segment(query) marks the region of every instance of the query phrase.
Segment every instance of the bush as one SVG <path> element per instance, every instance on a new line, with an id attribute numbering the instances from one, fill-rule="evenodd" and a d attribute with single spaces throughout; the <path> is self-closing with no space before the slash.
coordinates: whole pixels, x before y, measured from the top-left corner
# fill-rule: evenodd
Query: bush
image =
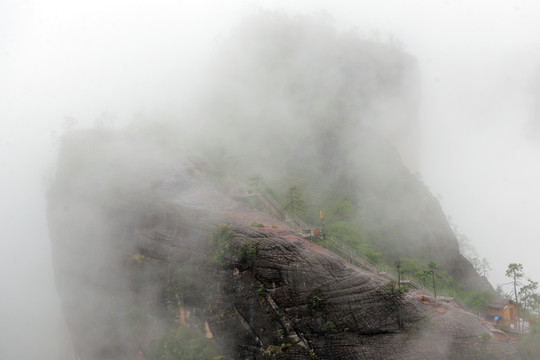
<path id="1" fill-rule="evenodd" d="M 310 303 L 310 308 L 316 311 L 323 311 L 325 307 L 326 306 L 325 301 L 322 297 L 323 293 L 322 289 L 322 285 L 318 284 L 315 284 L 312 289 L 310 295 L 309 299 Z"/>
<path id="2" fill-rule="evenodd" d="M 238 255 L 236 259 L 237 265 L 245 270 L 248 269 L 253 269 L 254 265 L 257 258 L 258 250 L 258 244 L 253 244 L 249 241 L 248 241 L 242 245 L 239 250 Z M 237 252 L 235 247 L 232 252 L 236 255 Z"/>
<path id="3" fill-rule="evenodd" d="M 538 359 L 540 352 L 540 324 L 534 323 L 531 327 L 529 333 L 522 335 L 519 340 L 517 347 L 521 359 L 525 360 L 529 360 Z"/>
<path id="4" fill-rule="evenodd" d="M 144 255 L 139 253 L 138 253 L 133 256 L 133 257 L 136 262 L 140 265 L 142 264 L 144 259 Z"/>
<path id="5" fill-rule="evenodd" d="M 218 356 L 210 340 L 206 338 L 204 334 L 196 329 L 192 329 L 186 326 L 181 326 L 177 329 L 170 329 L 164 332 L 157 343 L 154 355 L 157 360 L 181 360 L 185 359 L 196 360 L 211 360 Z"/>
<path id="6" fill-rule="evenodd" d="M 265 351 L 264 350 L 264 355 L 268 358 L 273 359 L 281 355 L 291 347 L 292 345 L 288 343 L 283 343 L 278 346 L 279 345 L 269 345 Z"/>
<path id="7" fill-rule="evenodd" d="M 327 321 L 324 325 L 322 330 L 323 330 L 324 333 L 329 334 L 337 333 L 337 328 L 335 324 L 331 321 Z"/>
<path id="8" fill-rule="evenodd" d="M 262 296 L 266 295 L 267 291 L 267 290 L 264 285 L 264 284 L 260 283 L 257 289 L 257 293 Z"/>
<path id="9" fill-rule="evenodd" d="M 229 243 L 232 237 L 232 234 L 229 230 L 228 226 L 224 225 L 217 228 L 212 234 L 212 242 L 214 253 L 213 257 L 217 264 L 221 266 L 225 265 L 224 264 L 224 259 L 226 255 L 230 255 L 231 252 L 230 243 Z"/>

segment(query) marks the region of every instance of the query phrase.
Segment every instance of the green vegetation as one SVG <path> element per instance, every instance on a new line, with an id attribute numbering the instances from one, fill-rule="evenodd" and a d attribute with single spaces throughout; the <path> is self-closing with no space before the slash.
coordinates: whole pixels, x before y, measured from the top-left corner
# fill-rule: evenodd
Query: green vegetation
<path id="1" fill-rule="evenodd" d="M 517 348 L 520 356 L 522 360 L 537 360 L 540 353 L 540 323 L 536 323 L 531 324 L 529 332 L 521 336 Z"/>
<path id="2" fill-rule="evenodd" d="M 533 318 L 540 319 L 540 294 L 536 292 L 538 288 L 538 282 L 532 280 L 528 277 L 526 284 L 522 280 L 525 276 L 522 264 L 516 263 L 509 264 L 506 272 L 506 276 L 512 279 L 511 283 L 512 289 L 508 294 L 501 294 L 507 298 L 513 298 L 517 305 L 518 312 L 517 316 L 523 318 Z M 502 288 L 497 289 L 502 292 Z M 518 323 L 518 330 L 520 330 Z"/>
<path id="3" fill-rule="evenodd" d="M 510 263 L 506 272 L 506 276 L 512 278 L 513 292 L 513 296 L 514 294 L 516 304 L 518 304 L 517 318 L 519 319 L 519 307 L 518 294 L 517 287 L 519 286 L 520 282 L 519 280 L 524 277 L 523 268 L 522 264 L 512 263 L 511 264 Z M 518 330 L 520 330 L 519 327 L 519 323 L 518 326 Z"/>
<path id="4" fill-rule="evenodd" d="M 483 257 L 485 258 L 480 259 L 477 257 L 473 257 L 475 258 L 469 259 L 469 261 L 473 266 L 477 272 L 479 274 L 486 278 L 488 271 L 492 270 L 487 258 Z"/>
<path id="5" fill-rule="evenodd" d="M 132 342 L 137 350 L 140 350 L 140 343 L 144 338 L 143 334 L 145 330 L 148 323 L 148 317 L 146 313 L 141 309 L 137 307 L 132 307 L 128 312 L 124 318 L 123 322 L 129 330 L 131 337 Z"/>
<path id="6" fill-rule="evenodd" d="M 165 331 L 159 339 L 155 347 L 154 355 L 157 360 L 182 360 L 186 359 L 195 360 L 211 360 L 218 356 L 211 341 L 207 339 L 202 331 L 185 326 L 181 326 L 177 328 L 171 328 Z"/>
<path id="7" fill-rule="evenodd" d="M 252 221 L 250 224 L 251 226 L 256 227 L 264 228 L 265 226 L 264 224 L 256 222 L 257 221 Z"/>
<path id="8" fill-rule="evenodd" d="M 245 243 L 240 247 L 239 261 L 241 262 L 252 263 L 256 260 L 258 252 L 258 246 L 256 245 L 252 245 L 249 241 Z"/>
<path id="9" fill-rule="evenodd" d="M 463 291 L 459 294 L 459 298 L 463 300 L 463 305 L 467 308 L 476 313 L 480 316 L 483 316 L 486 308 L 494 297 L 495 296 L 492 292 L 485 290 L 469 290 L 467 291 Z"/>
<path id="10" fill-rule="evenodd" d="M 538 289 L 538 282 L 534 281 L 530 279 L 527 279 L 527 284 L 522 285 L 519 291 L 520 305 L 525 309 L 529 311 L 533 311 L 537 310 L 539 304 L 538 302 L 540 295 L 534 292 Z"/>
<path id="11" fill-rule="evenodd" d="M 483 333 L 479 340 L 475 350 L 475 355 L 474 359 L 477 360 L 487 360 L 492 359 L 493 355 L 490 351 L 489 352 L 488 346 L 491 341 L 492 337 L 489 333 Z"/>
<path id="12" fill-rule="evenodd" d="M 331 321 L 326 321 L 322 329 L 325 334 L 334 334 L 338 332 L 338 329 L 335 324 Z"/>
<path id="13" fill-rule="evenodd" d="M 213 258 L 218 266 L 224 266 L 227 264 L 236 266 L 242 270 L 252 269 L 257 258 L 258 250 L 258 245 L 248 241 L 241 244 L 231 242 L 232 236 L 228 226 L 224 225 L 217 228 L 212 234 Z"/>
<path id="14" fill-rule="evenodd" d="M 142 264 L 144 259 L 144 255 L 139 253 L 138 253 L 133 256 L 133 257 L 136 262 L 140 265 Z"/>
<path id="15" fill-rule="evenodd" d="M 447 265 L 445 250 L 456 250 L 440 239 L 451 239 L 453 235 L 437 200 L 429 191 L 419 175 L 411 173 L 402 163 L 399 152 L 391 145 L 397 132 L 416 122 L 405 123 L 384 111 L 387 107 L 404 114 L 399 118 L 414 120 L 416 100 L 409 95 L 416 93 L 415 82 L 408 80 L 418 72 L 413 60 L 395 44 L 365 39 L 350 32 L 342 33 L 325 21 L 265 13 L 263 22 L 258 15 L 246 20 L 221 46 L 222 52 L 215 74 L 215 89 L 200 101 L 206 105 L 199 115 L 206 120 L 200 137 L 192 140 L 197 146 L 195 152 L 202 155 L 188 167 L 189 176 L 203 175 L 226 193 L 236 195 L 260 191 L 277 203 L 276 210 L 285 210 L 290 217 L 297 217 L 310 225 L 327 230 L 328 236 L 344 242 L 374 263 L 391 266 L 397 258 L 416 258 L 420 263 L 437 262 L 443 271 Z M 174 151 L 184 129 L 159 126 L 155 129 L 145 127 L 136 132 L 154 134 L 155 141 Z M 327 74 L 328 64 L 334 64 L 332 80 L 319 74 Z M 225 248 L 218 248 L 215 255 L 218 261 L 227 254 Z M 311 62 L 307 68 L 298 59 L 300 54 Z M 404 100 L 385 105 L 386 98 Z M 303 39 L 318 38 L 316 45 Z M 324 215 L 324 224 L 318 215 L 321 209 Z M 260 43 L 266 44 L 264 53 L 260 51 Z M 258 96 L 252 96 L 255 88 Z"/>
<path id="16" fill-rule="evenodd" d="M 265 181 L 261 174 L 258 173 L 248 178 L 248 183 L 250 188 L 255 191 L 260 192 L 264 191 L 265 183 Z"/>
<path id="17" fill-rule="evenodd" d="M 314 352 L 310 352 L 310 359 L 313 360 L 324 360 L 324 359 L 320 357 Z"/>
<path id="18" fill-rule="evenodd" d="M 202 169 L 207 176 L 223 191 L 227 191 L 236 184 L 233 176 L 239 165 L 239 161 L 237 157 L 231 154 L 231 152 L 223 145 L 217 145 L 213 147 L 202 149 L 203 155 L 206 161 L 203 163 Z"/>
<path id="19" fill-rule="evenodd" d="M 401 303 L 403 296 L 410 289 L 406 286 L 397 285 L 395 281 L 389 281 L 380 292 L 384 296 L 391 301 L 391 307 L 395 315 L 395 318 L 400 328 L 404 328 L 404 322 L 402 318 Z"/>
<path id="20" fill-rule="evenodd" d="M 267 294 L 267 290 L 265 286 L 263 285 L 265 284 L 260 283 L 257 289 L 257 293 L 262 296 L 266 295 Z"/>
<path id="21" fill-rule="evenodd" d="M 382 258 L 382 254 L 376 251 L 368 245 L 363 240 L 365 236 L 357 224 L 351 221 L 339 220 L 334 223 L 331 223 L 327 228 L 328 237 L 332 237 L 345 244 L 350 248 L 365 256 L 373 263 L 377 264 L 381 262 Z"/>
<path id="22" fill-rule="evenodd" d="M 403 295 L 404 294 L 409 291 L 409 287 L 407 286 L 398 286 L 394 280 L 390 281 L 385 285 L 381 291 L 382 294 L 392 299 L 401 299 Z"/>
<path id="23" fill-rule="evenodd" d="M 309 300 L 310 308 L 313 310 L 318 311 L 322 311 L 325 309 L 326 305 L 325 301 L 323 297 L 322 285 L 320 284 L 315 284 L 312 289 L 310 293 Z"/>
<path id="24" fill-rule="evenodd" d="M 445 293 L 451 292 L 453 295 L 459 296 L 454 279 L 443 271 L 439 269 L 437 263 L 432 261 L 427 264 L 422 264 L 418 258 L 400 258 L 394 262 L 394 266 L 399 273 L 401 279 L 411 278 L 416 282 L 431 291 L 435 291 L 434 287 L 440 290 L 445 290 Z"/>
<path id="25" fill-rule="evenodd" d="M 306 206 L 304 198 L 298 186 L 294 185 L 287 189 L 286 202 L 282 209 L 287 210 L 294 216 L 302 215 L 306 209 Z"/>
<path id="26" fill-rule="evenodd" d="M 265 349 L 264 354 L 266 358 L 271 359 L 282 358 L 286 358 L 279 355 L 281 355 L 289 349 L 292 345 L 293 344 L 287 343 L 283 343 L 279 345 L 270 345 Z"/>
<path id="27" fill-rule="evenodd" d="M 230 241 L 232 237 L 232 234 L 229 230 L 228 226 L 222 225 L 215 230 L 212 234 L 212 243 L 214 255 L 213 256 L 214 259 L 219 266 L 223 266 L 225 263 L 225 258 L 228 254 L 230 257 L 231 251 Z"/>
<path id="28" fill-rule="evenodd" d="M 477 360 L 488 360 L 492 359 L 494 354 L 489 350 L 488 346 L 492 338 L 490 334 L 486 332 L 480 336 L 476 345 L 473 350 L 467 350 L 454 346 L 450 346 L 448 351 L 446 355 L 446 359 L 451 360 L 460 360 L 467 356 L 462 352 L 468 353 L 469 351 L 473 351 L 472 355 L 472 359 Z"/>
<path id="29" fill-rule="evenodd" d="M 369 111 L 371 100 L 370 89 L 377 88 L 377 100 L 386 93 L 395 96 L 404 90 L 402 80 L 408 69 L 395 64 L 408 64 L 408 57 L 395 48 L 349 36 L 343 37 L 326 24 L 305 23 L 301 33 L 325 34 L 330 36 L 324 40 L 339 56 L 337 71 L 343 67 L 348 69 L 339 88 L 329 83 L 324 91 L 319 85 L 306 83 L 305 69 L 298 67 L 293 54 L 296 49 L 317 55 L 310 71 L 324 71 L 327 65 L 320 62 L 320 43 L 315 50 L 296 38 L 287 37 L 286 43 L 276 43 L 271 39 L 263 39 L 270 42 L 270 53 L 261 58 L 257 46 L 263 38 L 280 30 L 282 26 L 297 26 L 298 19 L 289 24 L 290 19 L 271 16 L 264 22 L 265 31 L 255 34 L 236 34 L 247 41 L 245 56 L 252 56 L 254 61 L 267 67 L 264 76 L 255 68 L 230 68 L 223 74 L 226 78 L 240 71 L 242 82 L 235 81 L 235 91 L 228 93 L 233 97 L 256 88 L 260 90 L 266 100 L 257 107 L 262 111 L 247 115 L 245 108 L 232 101 L 218 98 L 210 99 L 218 104 L 226 100 L 228 105 L 226 119 L 219 113 L 209 117 L 226 123 L 218 137 L 209 139 L 208 143 L 217 144 L 211 149 L 206 149 L 203 173 L 228 192 L 233 188 L 240 188 L 239 193 L 252 191 L 260 192 L 277 204 L 276 209 L 285 211 L 290 218 L 298 218 L 312 227 L 321 227 L 329 237 L 343 242 L 373 263 L 391 265 L 398 258 L 416 258 L 423 263 L 433 261 L 443 264 L 440 258 L 443 252 L 433 254 L 433 250 L 425 245 L 425 234 L 444 232 L 440 238 L 448 238 L 452 236 L 436 198 L 431 195 L 422 181 L 403 166 L 398 154 L 390 144 L 369 128 L 378 124 L 374 121 L 368 126 L 362 122 Z M 287 115 L 271 106 L 277 103 L 289 104 Z M 357 67 L 356 63 L 371 64 L 367 67 Z M 275 79 L 282 79 L 278 89 Z M 321 209 L 324 216 L 324 223 L 319 216 Z M 236 56 L 234 52 L 227 52 L 227 56 Z M 313 101 L 316 97 L 318 104 L 314 108 Z M 255 220 L 251 226 L 261 226 Z M 329 246 L 322 240 L 317 240 L 323 245 Z M 252 157 L 256 148 L 257 158 Z"/>
<path id="30" fill-rule="evenodd" d="M 435 277 L 436 279 L 436 273 L 438 269 L 437 264 L 434 262 L 430 262 L 428 265 L 429 272 L 431 273 L 432 281 L 433 286 L 434 296 L 437 297 L 436 286 Z"/>
<path id="31" fill-rule="evenodd" d="M 223 44 L 224 57 L 216 77 L 233 88 L 221 89 L 220 96 L 210 95 L 207 117 L 211 127 L 219 124 L 220 132 L 204 134 L 206 143 L 212 144 L 211 149 L 204 149 L 204 160 L 200 171 L 228 193 L 233 189 L 235 194 L 259 192 L 274 202 L 276 212 L 284 210 L 292 220 L 302 220 L 312 228 L 319 227 L 326 236 L 313 240 L 331 249 L 331 241 L 335 239 L 380 268 L 393 267 L 397 258 L 403 263 L 397 273 L 431 289 L 439 295 L 450 293 L 476 309 L 480 309 L 487 298 L 481 294 L 465 293 L 473 290 L 468 280 L 451 277 L 450 257 L 459 255 L 452 243 L 454 235 L 437 199 L 432 195 L 419 174 L 414 174 L 405 167 L 384 128 L 398 125 L 393 118 L 372 118 L 385 95 L 411 100 L 403 106 L 404 119 L 415 106 L 407 79 L 416 69 L 411 64 L 409 56 L 394 46 L 366 40 L 351 34 L 341 34 L 328 23 L 266 14 L 264 23 L 257 17 L 248 21 L 260 22 L 261 31 L 253 33 L 240 30 Z M 336 63 L 335 71 L 340 78 L 339 86 L 318 76 L 326 72 L 328 63 Z M 298 65 L 296 50 L 314 60 L 308 68 Z M 320 40 L 316 46 L 301 40 L 311 34 Z M 489 268 L 487 262 L 480 261 L 477 270 L 485 275 Z M 227 254 L 227 247 L 216 250 L 218 260 Z M 241 39 L 243 54 L 238 53 L 236 39 Z M 295 36 L 284 36 L 283 29 L 294 30 Z M 260 43 L 268 43 L 267 52 L 260 52 Z M 247 110 L 244 105 L 247 99 L 255 102 Z M 261 95 L 253 100 L 253 88 Z M 325 47 L 333 49 L 327 53 L 321 52 Z M 251 226 L 265 226 L 254 221 Z M 226 108 L 226 113 L 213 111 Z M 325 219 L 319 217 L 321 209 Z"/>
<path id="32" fill-rule="evenodd" d="M 239 250 L 235 247 L 232 251 L 236 265 L 244 270 L 249 270 L 254 268 L 254 265 L 257 258 L 258 250 L 258 246 L 248 241 L 240 246 Z"/>
<path id="33" fill-rule="evenodd" d="M 124 319 L 124 323 L 130 328 L 136 330 L 136 332 L 138 331 L 145 326 L 146 326 L 148 318 L 144 311 L 141 309 L 137 307 L 132 307 L 128 312 Z"/>
<path id="34" fill-rule="evenodd" d="M 171 271 L 172 273 L 167 287 L 164 292 L 164 299 L 173 309 L 177 309 L 179 300 L 183 304 L 199 304 L 201 300 L 193 295 L 197 293 L 193 288 L 200 286 L 204 286 L 197 281 L 197 279 L 185 268 L 179 267 Z"/>
<path id="35" fill-rule="evenodd" d="M 271 318 L 275 321 L 279 321 L 284 315 L 281 311 L 277 310 L 274 310 L 270 315 Z"/>

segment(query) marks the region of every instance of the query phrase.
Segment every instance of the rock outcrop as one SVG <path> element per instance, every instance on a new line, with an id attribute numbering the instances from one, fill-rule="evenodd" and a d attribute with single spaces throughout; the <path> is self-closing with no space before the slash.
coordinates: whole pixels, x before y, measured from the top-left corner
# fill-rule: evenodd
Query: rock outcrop
<path id="1" fill-rule="evenodd" d="M 217 353 L 233 359 L 495 359 L 517 359 L 514 348 L 492 335 L 489 324 L 453 305 L 413 292 L 402 294 L 377 275 L 355 268 L 289 229 L 286 224 L 229 198 L 204 179 L 185 152 L 177 152 L 176 157 L 166 156 L 153 144 L 134 140 L 124 135 L 95 131 L 75 133 L 65 138 L 59 161 L 57 177 L 49 193 L 49 222 L 57 287 L 77 355 L 82 359 L 154 359 L 168 329 L 182 327 L 201 330 L 211 341 Z M 249 226 L 252 221 L 266 225 L 259 227 Z"/>

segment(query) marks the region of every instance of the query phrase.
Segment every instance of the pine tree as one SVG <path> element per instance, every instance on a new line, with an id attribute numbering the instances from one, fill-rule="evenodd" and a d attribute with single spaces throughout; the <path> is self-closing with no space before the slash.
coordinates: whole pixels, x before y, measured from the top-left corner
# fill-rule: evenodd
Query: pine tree
<path id="1" fill-rule="evenodd" d="M 521 284 L 519 280 L 524 277 L 523 268 L 522 264 L 514 263 L 510 263 L 506 272 L 506 276 L 512 278 L 513 289 L 514 287 L 513 293 L 515 298 L 517 315 L 518 331 L 520 331 L 519 316 L 519 308 L 518 295 L 517 286 Z"/>
<path id="2" fill-rule="evenodd" d="M 286 205 L 282 208 L 285 210 L 289 210 L 293 215 L 297 215 L 305 210 L 305 202 L 300 190 L 295 184 L 288 189 L 287 194 Z"/>

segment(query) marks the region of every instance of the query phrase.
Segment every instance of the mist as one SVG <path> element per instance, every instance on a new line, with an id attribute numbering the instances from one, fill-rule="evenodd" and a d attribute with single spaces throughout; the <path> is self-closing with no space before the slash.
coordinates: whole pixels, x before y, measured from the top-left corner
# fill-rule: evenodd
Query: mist
<path id="1" fill-rule="evenodd" d="M 474 2 L 418 1 L 407 3 L 389 0 L 376 2 L 279 1 L 189 2 L 94 2 L 83 5 L 65 1 L 2 3 L 0 9 L 0 140 L 2 210 L 0 280 L 3 289 L 0 301 L 3 321 L 0 327 L 0 357 L 56 359 L 69 350 L 53 276 L 45 211 L 45 192 L 55 171 L 54 164 L 60 135 L 68 129 L 94 127 L 121 128 L 135 119 L 173 120 L 188 133 L 199 132 L 201 119 L 184 114 L 198 113 L 193 103 L 209 94 L 216 75 L 212 70 L 220 47 L 244 18 L 263 9 L 323 19 L 340 33 L 354 29 L 361 37 L 394 44 L 415 59 L 420 74 L 418 120 L 414 133 L 399 149 L 403 160 L 412 171 L 419 171 L 459 231 L 467 236 L 480 257 L 487 257 L 493 270 L 487 276 L 494 285 L 507 282 L 504 272 L 510 262 L 522 262 L 528 277 L 540 279 L 540 266 L 536 260 L 540 192 L 537 187 L 540 180 L 540 111 L 540 37 L 540 5 L 532 1 L 495 2 L 481 1 Z M 235 61 L 242 60 L 239 48 L 236 57 Z M 31 342 L 31 347 L 16 345 Z"/>

